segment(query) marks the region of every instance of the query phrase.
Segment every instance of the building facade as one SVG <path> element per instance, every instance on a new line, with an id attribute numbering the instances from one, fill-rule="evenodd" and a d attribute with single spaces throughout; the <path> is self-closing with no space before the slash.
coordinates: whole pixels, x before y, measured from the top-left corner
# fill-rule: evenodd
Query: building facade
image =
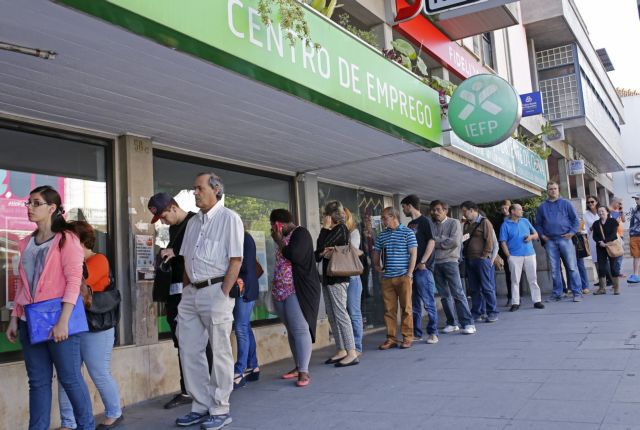
<path id="1" fill-rule="evenodd" d="M 321 206 L 336 198 L 357 215 L 367 254 L 381 227 L 381 209 L 398 204 L 401 196 L 416 192 L 425 202 L 438 198 L 455 205 L 469 199 L 483 202 L 540 195 L 552 170 L 539 156 L 513 139 L 483 151 L 464 143 L 449 129 L 441 108 L 446 101 L 415 74 L 383 57 L 381 52 L 336 23 L 308 9 L 306 14 L 317 49 L 299 42 L 291 45 L 278 26 L 264 26 L 257 11 L 257 0 L 193 1 L 187 10 L 179 2 L 118 0 L 87 2 L 71 0 L 18 2 L 0 0 L 0 40 L 42 51 L 55 51 L 53 60 L 1 50 L 0 111 L 0 265 L 0 378 L 7 389 L 0 391 L 1 427 L 21 427 L 27 418 L 27 383 L 19 345 L 7 343 L 4 333 L 12 305 L 18 260 L 17 241 L 33 230 L 21 205 L 34 186 L 52 184 L 62 193 L 69 219 L 86 219 L 99 233 L 97 251 L 107 254 L 124 299 L 113 364 L 125 405 L 178 390 L 177 361 L 161 306 L 151 300 L 153 254 L 168 241 L 167 227 L 149 224 L 148 197 L 157 192 L 170 192 L 185 209 L 195 210 L 190 190 L 196 173 L 214 170 L 226 183 L 225 205 L 237 211 L 257 242 L 259 259 L 267 274 L 273 271 L 273 251 L 268 214 L 274 208 L 288 208 L 315 237 L 320 231 Z M 457 83 L 477 73 L 498 73 L 523 94 L 539 89 L 537 63 L 523 3 L 491 0 L 481 7 L 443 14 L 436 26 L 422 16 L 401 25 L 393 22 L 400 0 L 345 0 L 343 9 L 354 28 L 372 32 L 383 49 L 400 36 L 414 45 L 434 76 Z M 266 310 L 263 300 L 269 289 L 270 275 L 261 278 L 260 295 L 253 317 L 262 364 L 288 356 L 284 327 Z M 619 168 L 619 143 L 594 138 L 606 161 L 578 146 L 598 170 L 581 185 L 611 189 L 604 173 Z M 383 313 L 378 276 L 369 267 L 364 274 L 363 311 L 367 328 L 380 325 Z M 592 107 L 581 110 L 584 124 L 573 127 L 589 134 L 588 121 L 605 120 L 621 124 L 621 103 L 591 96 Z M 546 119 L 536 115 L 520 123 L 530 134 L 537 134 Z M 568 142 L 553 142 L 554 151 L 568 160 L 577 152 Z M 329 343 L 328 324 L 322 316 L 317 347 Z M 594 82 L 607 89 L 600 72 L 591 66 L 583 74 Z M 609 126 L 606 138 L 616 135 L 616 126 Z"/>

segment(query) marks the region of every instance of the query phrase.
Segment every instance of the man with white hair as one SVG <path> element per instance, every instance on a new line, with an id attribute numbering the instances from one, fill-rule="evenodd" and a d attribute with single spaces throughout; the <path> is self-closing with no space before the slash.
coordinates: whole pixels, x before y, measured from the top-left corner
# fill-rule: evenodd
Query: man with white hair
<path id="1" fill-rule="evenodd" d="M 199 424 L 202 430 L 219 429 L 232 422 L 229 399 L 233 389 L 234 363 L 230 340 L 235 300 L 228 296 L 238 277 L 243 257 L 244 229 L 239 215 L 224 206 L 222 200 L 224 186 L 221 179 L 212 172 L 198 174 L 193 186 L 196 205 L 201 210 L 190 219 L 187 225 L 180 253 L 184 258 L 185 268 L 183 282 L 184 287 L 178 311 L 178 336 L 181 361 L 187 390 L 193 399 L 191 412 L 175 420 L 177 425 L 183 427 Z M 207 341 L 211 343 L 213 352 L 212 369 L 209 373 L 205 352 Z"/>

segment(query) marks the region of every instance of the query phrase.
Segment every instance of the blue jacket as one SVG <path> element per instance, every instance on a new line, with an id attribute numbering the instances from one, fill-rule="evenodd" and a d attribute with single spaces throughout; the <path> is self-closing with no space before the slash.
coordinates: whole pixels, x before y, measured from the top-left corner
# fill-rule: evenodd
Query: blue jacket
<path id="1" fill-rule="evenodd" d="M 569 201 L 561 198 L 553 202 L 548 199 L 540 205 L 537 210 L 535 227 L 540 236 L 546 236 L 551 239 L 556 239 L 567 233 L 576 234 L 579 228 L 579 220 L 576 210 Z"/>

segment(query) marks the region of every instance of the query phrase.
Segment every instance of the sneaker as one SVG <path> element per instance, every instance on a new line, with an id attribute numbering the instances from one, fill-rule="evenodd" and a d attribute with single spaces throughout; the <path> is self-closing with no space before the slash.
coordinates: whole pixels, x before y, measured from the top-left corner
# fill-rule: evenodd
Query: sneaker
<path id="1" fill-rule="evenodd" d="M 462 334 L 469 335 L 474 334 L 476 333 L 476 329 L 474 325 L 467 325 L 469 326 L 465 326 L 460 332 Z"/>
<path id="2" fill-rule="evenodd" d="M 176 419 L 176 425 L 182 427 L 187 427 L 192 425 L 201 423 L 208 419 L 210 414 L 206 413 L 203 413 L 191 412 L 186 415 L 180 417 Z"/>
<path id="3" fill-rule="evenodd" d="M 563 299 L 561 298 L 563 297 L 553 296 L 554 295 L 550 296 L 544 301 L 549 302 L 559 302 Z"/>
<path id="4" fill-rule="evenodd" d="M 573 298 L 573 302 L 582 302 L 582 297 L 580 296 L 574 296 Z"/>
<path id="5" fill-rule="evenodd" d="M 437 336 L 432 334 L 433 335 L 428 335 L 427 340 L 426 338 L 426 343 L 429 344 L 436 344 L 440 341 L 439 340 Z"/>
<path id="6" fill-rule="evenodd" d="M 447 334 L 448 334 L 459 331 L 459 327 L 456 325 L 446 325 L 441 331 L 442 333 Z"/>
<path id="7" fill-rule="evenodd" d="M 488 319 L 486 315 L 481 315 L 479 316 L 474 318 L 474 321 L 477 322 L 482 322 Z"/>
<path id="8" fill-rule="evenodd" d="M 582 293 L 583 295 L 587 295 L 591 293 L 590 289 L 586 288 L 588 289 L 582 289 Z"/>
<path id="9" fill-rule="evenodd" d="M 630 275 L 627 279 L 627 283 L 640 283 L 640 276 L 633 274 L 634 275 Z"/>
<path id="10" fill-rule="evenodd" d="M 491 314 L 486 318 L 486 322 L 489 323 L 493 323 L 498 321 L 498 315 L 496 314 Z"/>
<path id="11" fill-rule="evenodd" d="M 171 409 L 181 405 L 190 404 L 192 403 L 192 398 L 188 395 L 180 393 L 179 393 L 164 405 L 165 410 L 166 409 Z"/>
<path id="12" fill-rule="evenodd" d="M 510 309 L 510 312 L 514 312 L 518 310 L 519 308 L 519 304 L 513 304 Z"/>
<path id="13" fill-rule="evenodd" d="M 537 309 L 543 309 L 545 308 L 544 304 L 540 302 L 536 302 L 535 304 L 534 302 L 534 308 Z"/>
<path id="14" fill-rule="evenodd" d="M 200 430 L 218 430 L 232 422 L 232 417 L 228 414 L 224 414 L 222 415 L 212 415 L 205 421 L 200 425 Z"/>

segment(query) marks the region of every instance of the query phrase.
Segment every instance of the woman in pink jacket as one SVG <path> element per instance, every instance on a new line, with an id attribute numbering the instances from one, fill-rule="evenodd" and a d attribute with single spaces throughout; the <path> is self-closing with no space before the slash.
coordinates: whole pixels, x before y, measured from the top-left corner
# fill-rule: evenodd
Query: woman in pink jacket
<path id="1" fill-rule="evenodd" d="M 37 224 L 37 229 L 30 235 L 21 240 L 19 272 L 21 281 L 17 288 L 13 312 L 6 334 L 9 341 L 15 342 L 19 334 L 29 381 L 29 430 L 49 430 L 52 394 L 52 371 L 54 365 L 59 381 L 64 387 L 71 401 L 79 430 L 95 429 L 90 396 L 81 372 L 80 339 L 78 335 L 68 336 L 68 321 L 78 297 L 82 275 L 82 267 L 84 255 L 82 247 L 72 225 L 66 222 L 60 196 L 56 190 L 49 186 L 40 186 L 31 191 L 29 199 L 25 204 L 29 220 Z M 51 331 L 51 341 L 30 345 L 26 320 L 24 314 L 24 305 L 47 300 L 62 297 L 63 307 L 58 321 Z"/>

